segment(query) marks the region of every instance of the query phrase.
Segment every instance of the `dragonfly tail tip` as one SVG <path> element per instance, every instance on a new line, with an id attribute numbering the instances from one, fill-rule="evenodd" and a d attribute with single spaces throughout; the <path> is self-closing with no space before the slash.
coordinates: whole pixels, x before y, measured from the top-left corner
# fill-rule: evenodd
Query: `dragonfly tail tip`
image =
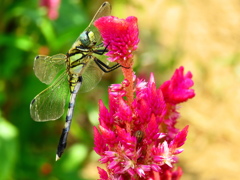
<path id="1" fill-rule="evenodd" d="M 56 153 L 56 160 L 57 162 L 60 158 Z"/>

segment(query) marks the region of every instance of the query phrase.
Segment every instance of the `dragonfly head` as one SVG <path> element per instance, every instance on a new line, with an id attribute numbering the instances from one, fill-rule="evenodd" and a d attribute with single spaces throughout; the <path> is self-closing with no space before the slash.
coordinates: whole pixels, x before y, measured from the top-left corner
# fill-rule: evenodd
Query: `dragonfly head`
<path id="1" fill-rule="evenodd" d="M 91 47 L 95 45 L 96 45 L 96 41 L 94 33 L 91 31 L 83 31 L 80 35 L 79 39 L 80 39 L 81 42 L 84 47 Z"/>

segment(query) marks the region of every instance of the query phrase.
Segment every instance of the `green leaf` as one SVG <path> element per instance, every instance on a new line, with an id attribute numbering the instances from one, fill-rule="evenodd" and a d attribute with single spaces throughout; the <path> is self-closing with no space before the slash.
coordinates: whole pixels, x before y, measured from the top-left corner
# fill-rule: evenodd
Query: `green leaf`
<path id="1" fill-rule="evenodd" d="M 0 113 L 0 155 L 1 153 L 0 160 L 0 167 L 1 171 L 0 176 L 0 180 L 5 180 L 10 178 L 10 174 L 12 173 L 16 159 L 17 149 L 17 129 L 11 124 L 5 120 L 3 118 Z"/>

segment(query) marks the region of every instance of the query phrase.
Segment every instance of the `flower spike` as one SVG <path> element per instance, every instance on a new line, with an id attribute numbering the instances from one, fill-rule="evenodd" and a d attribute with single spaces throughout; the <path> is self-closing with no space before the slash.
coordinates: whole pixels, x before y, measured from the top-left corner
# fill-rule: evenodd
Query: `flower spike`
<path id="1" fill-rule="evenodd" d="M 100 115 L 99 113 L 100 125 L 94 128 L 94 142 L 95 146 L 94 150 L 101 156 L 100 162 L 107 164 L 107 171 L 99 169 L 100 176 L 108 180 L 119 179 L 157 179 L 170 179 L 175 177 L 180 178 L 182 174 L 181 169 L 175 170 L 175 165 L 178 159 L 177 156 L 184 150 L 179 148 L 181 148 L 185 142 L 188 130 L 188 125 L 180 131 L 175 127 L 176 119 L 180 116 L 174 116 L 173 114 L 178 112 L 175 104 L 169 103 L 167 98 L 168 93 L 162 91 L 161 87 L 157 88 L 155 84 L 155 80 L 152 73 L 149 82 L 137 79 L 134 88 L 135 97 L 132 104 L 128 105 L 126 102 L 125 93 L 128 82 L 124 80 L 122 84 L 109 86 L 109 111 L 100 100 Z M 174 83 L 185 84 L 185 79 L 183 78 L 177 78 Z M 170 91 L 177 92 L 173 87 Z M 179 93 L 185 96 L 181 90 Z M 182 74 L 180 77 L 187 77 Z"/>
<path id="2" fill-rule="evenodd" d="M 179 117 L 178 108 L 178 104 L 186 101 L 195 96 L 194 90 L 190 88 L 194 85 L 193 84 L 191 72 L 184 74 L 184 67 L 178 68 L 171 79 L 157 88 L 153 73 L 151 73 L 150 78 L 148 82 L 137 78 L 132 68 L 134 51 L 136 51 L 138 46 L 139 40 L 138 36 L 139 34 L 136 17 L 131 16 L 125 19 L 121 19 L 111 16 L 102 17 L 95 21 L 94 25 L 98 28 L 103 39 L 104 44 L 108 50 L 106 54 L 110 61 L 119 63 L 122 67 L 124 78 L 122 84 L 114 84 L 109 87 L 109 110 L 105 107 L 102 101 L 98 102 L 100 111 L 99 116 L 99 126 L 94 128 L 94 138 L 95 150 L 101 157 L 99 161 L 106 165 L 107 171 L 98 168 L 101 180 L 123 180 L 127 179 L 132 180 L 157 179 L 166 180 L 179 180 L 182 174 L 181 168 L 175 169 L 176 163 L 178 159 L 177 155 L 181 153 L 184 149 L 179 149 L 184 145 L 188 131 L 188 125 L 180 131 L 175 126 Z"/>

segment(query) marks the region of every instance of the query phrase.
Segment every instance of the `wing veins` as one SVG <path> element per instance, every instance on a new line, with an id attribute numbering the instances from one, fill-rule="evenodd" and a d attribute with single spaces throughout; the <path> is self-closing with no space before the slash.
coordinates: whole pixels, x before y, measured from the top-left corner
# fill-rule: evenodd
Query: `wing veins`
<path id="1" fill-rule="evenodd" d="M 32 118 L 36 121 L 44 121 L 55 120 L 62 116 L 64 112 L 64 107 L 66 103 L 66 99 L 69 92 L 66 91 L 69 89 L 67 78 L 67 74 L 68 73 L 64 72 L 53 82 L 53 84 L 38 94 L 31 103 L 30 110 Z M 62 105 L 62 111 L 56 112 L 51 112 L 51 110 L 57 109 L 60 105 Z M 54 97 L 59 94 L 62 95 L 58 98 L 60 99 L 52 98 Z M 45 115 L 41 114 L 43 109 L 45 109 L 44 114 Z M 44 115 L 44 119 L 39 117 Z M 56 88 L 59 88 L 59 91 L 56 91 Z M 59 106 L 56 106 L 57 103 Z M 63 87 L 66 86 L 68 87 Z"/>
<path id="2" fill-rule="evenodd" d="M 110 15 L 111 10 L 111 6 L 109 2 L 104 2 L 100 7 L 96 13 L 95 14 L 93 18 L 86 29 L 84 30 L 88 30 L 90 27 L 94 22 L 96 20 L 101 17 L 102 17 L 102 13 L 105 11 L 109 11 L 104 14 L 109 15 Z"/>

